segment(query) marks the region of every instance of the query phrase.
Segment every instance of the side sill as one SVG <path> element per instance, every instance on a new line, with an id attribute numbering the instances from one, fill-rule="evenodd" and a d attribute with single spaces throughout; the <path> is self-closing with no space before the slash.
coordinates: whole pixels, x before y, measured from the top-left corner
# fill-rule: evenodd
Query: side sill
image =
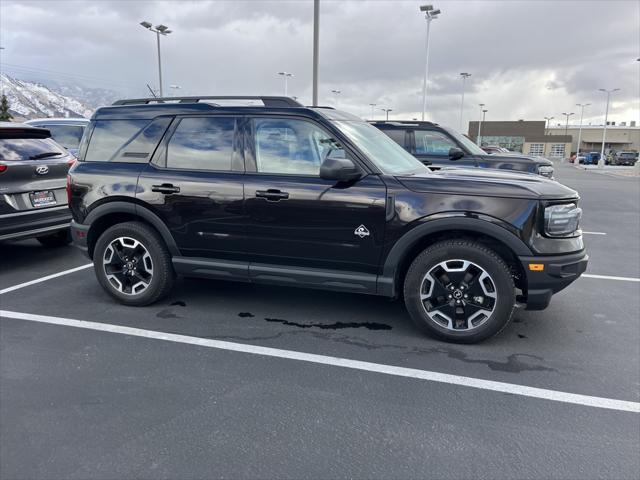
<path id="1" fill-rule="evenodd" d="M 377 275 L 357 272 L 347 272 L 330 270 L 263 264 L 235 261 L 180 257 L 173 257 L 172 261 L 176 273 L 186 276 L 266 284 L 279 285 L 369 294 L 377 295 Z"/>

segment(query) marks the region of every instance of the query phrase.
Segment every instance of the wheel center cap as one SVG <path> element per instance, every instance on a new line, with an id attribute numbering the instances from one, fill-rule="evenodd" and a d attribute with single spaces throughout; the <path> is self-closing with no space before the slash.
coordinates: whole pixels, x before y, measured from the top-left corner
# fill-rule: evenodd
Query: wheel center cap
<path id="1" fill-rule="evenodd" d="M 457 289 L 453 292 L 453 297 L 456 299 L 461 299 L 463 296 L 463 294 L 461 290 Z"/>
<path id="2" fill-rule="evenodd" d="M 132 270 L 133 268 L 133 263 L 131 262 L 127 262 L 126 265 L 127 269 Z"/>

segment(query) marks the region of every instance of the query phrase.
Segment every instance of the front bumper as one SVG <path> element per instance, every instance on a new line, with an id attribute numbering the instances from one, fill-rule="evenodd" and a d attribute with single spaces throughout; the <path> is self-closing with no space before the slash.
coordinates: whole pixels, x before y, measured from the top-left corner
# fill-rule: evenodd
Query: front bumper
<path id="1" fill-rule="evenodd" d="M 549 256 L 518 257 L 521 263 L 526 276 L 526 290 L 521 301 L 526 304 L 526 310 L 543 310 L 549 305 L 552 295 L 564 289 L 578 278 L 586 270 L 588 262 L 588 254 L 583 250 L 577 253 Z"/>

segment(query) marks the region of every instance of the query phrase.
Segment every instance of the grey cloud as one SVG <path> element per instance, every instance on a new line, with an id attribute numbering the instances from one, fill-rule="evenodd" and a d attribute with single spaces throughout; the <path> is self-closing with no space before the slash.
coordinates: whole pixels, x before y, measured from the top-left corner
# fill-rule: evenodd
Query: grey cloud
<path id="1" fill-rule="evenodd" d="M 137 25 L 142 20 L 167 23 L 175 32 L 162 41 L 165 83 L 182 85 L 182 93 L 203 94 L 282 93 L 282 80 L 275 75 L 279 69 L 294 72 L 289 91 L 309 103 L 311 95 L 312 1 L 202 1 L 188 2 L 92 1 L 1 1 L 0 6 L 4 62 L 51 70 L 75 72 L 121 86 L 122 95 L 145 95 L 147 83 L 156 84 L 155 38 Z M 621 87 L 611 116 L 638 116 L 638 62 L 633 62 L 640 54 L 640 8 L 637 2 L 610 1 L 595 13 L 592 1 L 472 2 L 433 0 L 444 13 L 432 24 L 429 104 L 430 118 L 457 126 L 461 85 L 459 71 L 472 72 L 467 88 L 465 120 L 478 118 L 480 102 L 487 103 L 491 119 L 542 118 L 584 101 L 601 102 L 597 87 Z M 321 100 L 325 105 L 335 102 L 330 89 L 341 89 L 340 107 L 369 117 L 371 101 L 395 110 L 391 116 L 412 118 L 420 114 L 425 22 L 418 11 L 419 1 L 321 1 Z"/>

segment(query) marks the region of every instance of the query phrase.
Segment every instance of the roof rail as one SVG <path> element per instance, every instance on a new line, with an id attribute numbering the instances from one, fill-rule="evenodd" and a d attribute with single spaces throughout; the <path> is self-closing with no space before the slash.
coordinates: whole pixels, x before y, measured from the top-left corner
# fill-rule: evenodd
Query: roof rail
<path id="1" fill-rule="evenodd" d="M 278 96 L 191 96 L 189 97 L 154 97 L 134 99 L 125 99 L 114 102 L 113 105 L 128 105 L 174 103 L 198 103 L 202 101 L 217 100 L 258 100 L 262 101 L 265 107 L 289 107 L 294 108 L 304 106 L 290 97 Z M 214 103 L 213 106 L 219 106 Z"/>

